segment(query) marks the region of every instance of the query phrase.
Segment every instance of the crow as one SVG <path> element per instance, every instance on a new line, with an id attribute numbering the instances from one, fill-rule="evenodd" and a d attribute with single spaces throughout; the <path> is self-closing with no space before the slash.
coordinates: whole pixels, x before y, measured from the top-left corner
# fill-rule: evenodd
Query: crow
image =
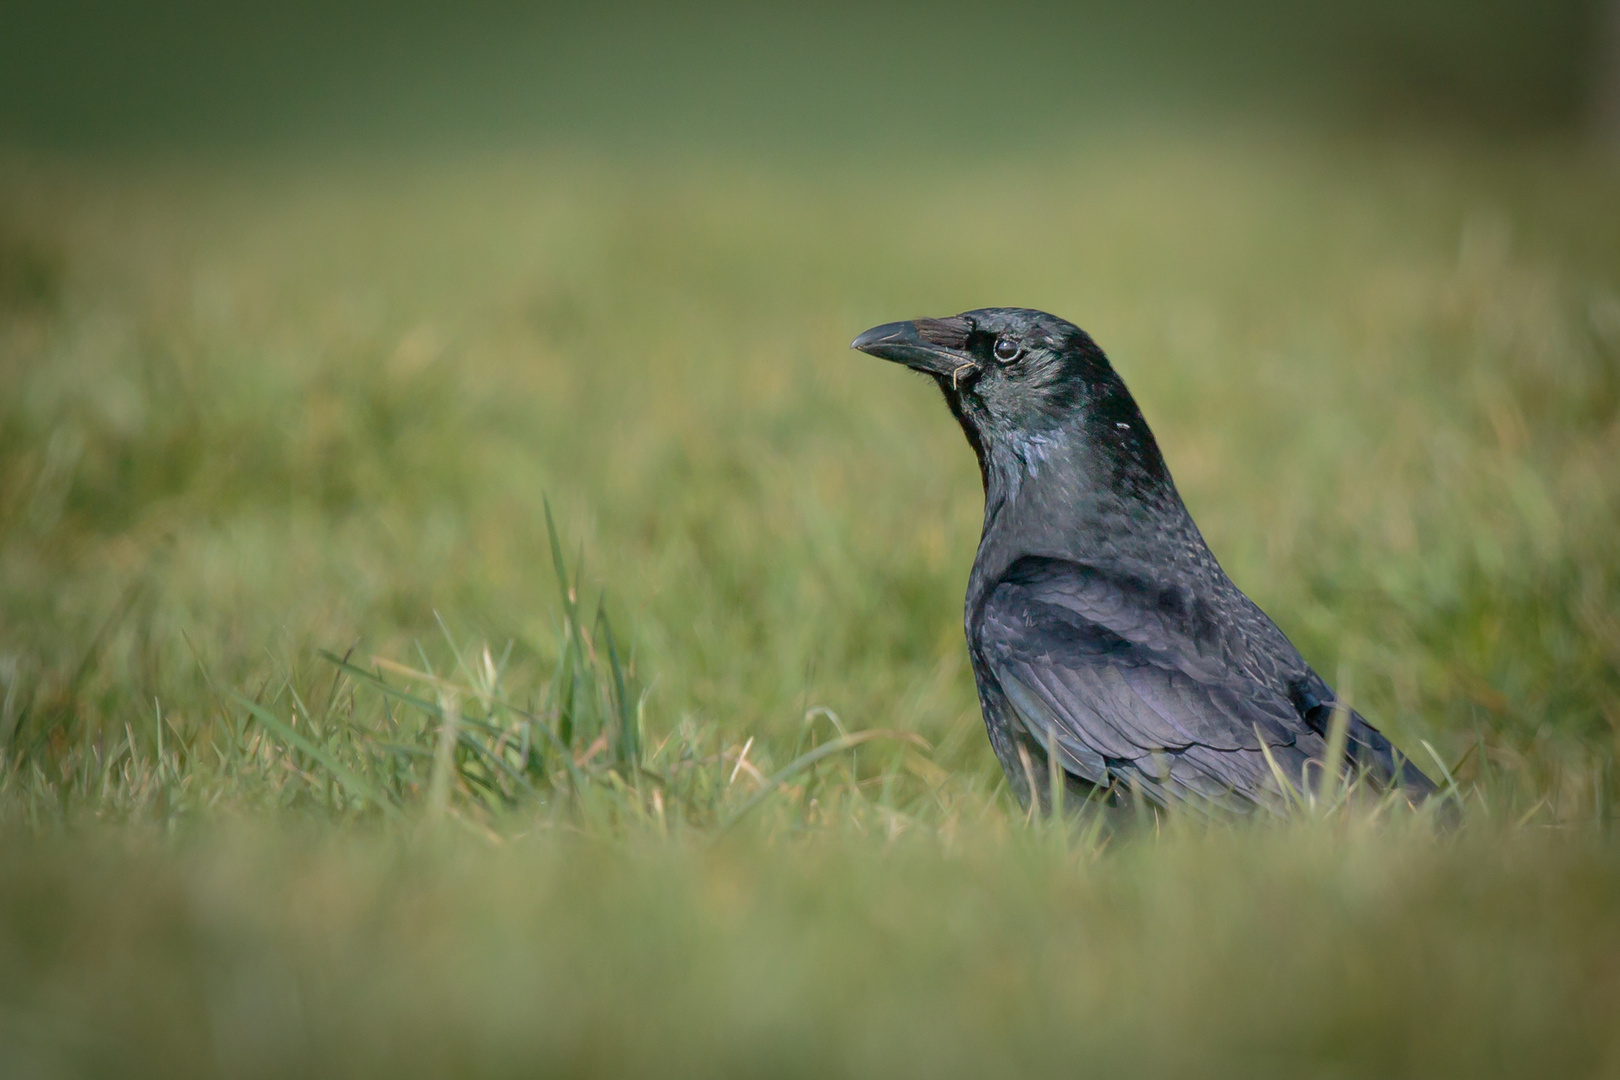
<path id="1" fill-rule="evenodd" d="M 1063 319 L 1032 309 L 987 308 L 950 317 L 884 324 L 859 335 L 850 347 L 931 375 L 977 456 L 985 497 L 983 530 L 966 592 L 964 627 L 989 741 L 1021 803 L 1049 810 L 1054 776 L 1071 795 L 1241 811 L 1278 806 L 1284 778 L 1294 791 L 1317 790 L 1337 713 L 1345 752 L 1332 766 L 1341 776 L 1365 775 L 1378 788 L 1397 784 L 1412 802 L 1434 793 L 1436 787 L 1359 714 L 1346 708 L 1271 619 L 1231 581 L 1214 557 L 1182 501 L 1142 412 L 1103 352 L 1086 332 Z"/>

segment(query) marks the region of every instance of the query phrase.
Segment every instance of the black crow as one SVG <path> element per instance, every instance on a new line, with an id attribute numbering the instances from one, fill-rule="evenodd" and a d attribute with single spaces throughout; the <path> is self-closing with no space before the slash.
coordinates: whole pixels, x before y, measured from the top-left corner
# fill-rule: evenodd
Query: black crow
<path id="1" fill-rule="evenodd" d="M 1317 788 L 1337 706 L 1334 693 L 1278 628 L 1223 572 L 1188 513 L 1136 402 L 1090 335 L 1062 319 L 1035 310 L 995 308 L 875 327 L 856 338 L 851 347 L 932 375 L 977 456 L 985 493 L 984 525 L 967 590 L 965 622 L 971 661 L 991 744 L 1021 802 L 1048 804 L 1048 747 L 1056 754 L 1068 790 L 1079 794 L 1136 792 L 1161 805 L 1177 802 L 1245 809 L 1277 800 L 1279 772 L 1298 791 Z M 1346 754 L 1332 766 L 1342 774 L 1363 771 L 1379 785 L 1399 784 L 1413 800 L 1434 792 L 1434 785 L 1357 712 L 1343 710 Z"/>

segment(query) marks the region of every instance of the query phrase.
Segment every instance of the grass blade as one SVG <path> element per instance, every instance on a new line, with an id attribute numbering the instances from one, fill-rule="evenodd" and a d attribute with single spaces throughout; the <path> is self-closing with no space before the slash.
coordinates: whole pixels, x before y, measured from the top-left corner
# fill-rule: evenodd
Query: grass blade
<path id="1" fill-rule="evenodd" d="M 398 807 L 378 789 L 360 778 L 329 753 L 304 737 L 269 711 L 246 697 L 233 691 L 229 696 L 280 740 L 318 762 L 340 781 L 351 794 L 374 804 L 390 817 L 398 816 Z"/>
<path id="2" fill-rule="evenodd" d="M 640 765 L 640 742 L 636 719 L 636 710 L 629 700 L 626 675 L 618 656 L 610 621 L 604 607 L 599 604 L 598 615 L 606 641 L 619 729 L 616 750 L 620 764 L 632 770 Z"/>
<path id="3" fill-rule="evenodd" d="M 1323 773 L 1317 800 L 1324 811 L 1331 807 L 1338 797 L 1340 781 L 1344 778 L 1345 766 L 1344 760 L 1348 741 L 1348 728 L 1351 711 L 1345 699 L 1341 696 L 1336 698 L 1332 707 L 1326 744 L 1323 760 Z"/>
<path id="4" fill-rule="evenodd" d="M 927 749 L 927 742 L 914 733 L 880 729 L 876 729 L 840 736 L 799 756 L 768 779 L 761 789 L 724 821 L 717 831 L 717 837 L 725 834 L 741 819 L 768 799 L 784 783 L 800 772 L 826 758 L 879 738 L 888 738 L 908 741 Z"/>
<path id="5" fill-rule="evenodd" d="M 438 705 L 393 686 L 375 675 L 340 659 L 328 651 L 321 650 L 319 655 L 340 667 L 348 673 L 363 680 L 388 696 L 417 708 L 429 715 L 444 719 Z M 491 702 L 528 722 L 531 730 L 540 732 L 558 753 L 578 791 L 585 783 L 585 778 L 574 763 L 573 757 L 554 731 L 537 716 L 501 698 L 492 696 Z M 421 678 L 436 685 L 443 684 L 443 680 L 378 658 L 373 659 L 409 676 Z M 497 737 L 502 733 L 495 726 L 462 715 L 460 726 L 475 728 Z"/>

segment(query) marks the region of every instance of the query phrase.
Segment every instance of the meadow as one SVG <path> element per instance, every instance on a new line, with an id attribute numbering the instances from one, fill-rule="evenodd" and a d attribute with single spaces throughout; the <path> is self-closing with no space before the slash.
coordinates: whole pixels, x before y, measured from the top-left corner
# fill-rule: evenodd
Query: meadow
<path id="1" fill-rule="evenodd" d="M 394 156 L 8 156 L 0 168 L 0 1073 L 11 1076 L 626 1075 L 1613 1075 L 1620 1072 L 1620 859 L 1613 837 L 1620 688 L 1620 168 L 1584 143 L 1190 125 L 1077 131 L 1008 160 L 614 153 L 577 146 Z M 962 641 L 960 600 L 983 509 L 971 451 L 927 382 L 845 348 L 872 323 L 996 304 L 1045 307 L 1090 329 L 1141 401 L 1187 502 L 1224 566 L 1355 705 L 1446 786 L 1460 819 L 1352 800 L 1252 822 L 1145 821 L 1121 830 L 1026 820 L 1008 794 L 985 740 Z"/>

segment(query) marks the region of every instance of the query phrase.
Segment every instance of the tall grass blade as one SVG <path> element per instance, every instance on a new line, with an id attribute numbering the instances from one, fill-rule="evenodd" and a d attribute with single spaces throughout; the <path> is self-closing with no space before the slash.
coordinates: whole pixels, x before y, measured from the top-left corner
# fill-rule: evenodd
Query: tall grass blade
<path id="1" fill-rule="evenodd" d="M 1346 769 L 1345 759 L 1350 715 L 1350 709 L 1343 696 L 1338 696 L 1332 708 L 1324 754 L 1322 777 L 1318 794 L 1318 803 L 1324 811 L 1335 804 Z"/>
<path id="2" fill-rule="evenodd" d="M 598 616 L 606 643 L 613 685 L 613 696 L 616 709 L 618 730 L 615 749 L 619 763 L 632 771 L 640 764 L 640 735 L 637 723 L 637 711 L 628 691 L 626 674 L 620 660 L 610 622 L 604 606 L 599 603 Z"/>
<path id="3" fill-rule="evenodd" d="M 1286 805 L 1291 809 L 1298 809 L 1304 805 L 1304 797 L 1286 776 L 1277 762 L 1257 724 L 1254 728 L 1263 756 L 1277 784 Z"/>
<path id="4" fill-rule="evenodd" d="M 565 559 L 549 502 L 549 497 L 543 496 L 542 501 L 554 571 L 559 587 L 560 596 L 565 614 L 569 619 L 575 619 L 575 606 L 574 591 L 570 586 Z"/>
<path id="5" fill-rule="evenodd" d="M 1431 744 L 1426 740 L 1419 741 L 1435 763 L 1446 783 L 1446 794 L 1461 808 L 1463 801 L 1463 797 L 1461 789 L 1452 771 L 1447 766 L 1442 758 Z"/>
<path id="6" fill-rule="evenodd" d="M 1061 823 L 1064 812 L 1064 799 L 1066 786 L 1063 769 L 1058 754 L 1054 728 L 1049 724 L 1046 729 L 1049 798 L 1050 814 L 1053 823 Z"/>

